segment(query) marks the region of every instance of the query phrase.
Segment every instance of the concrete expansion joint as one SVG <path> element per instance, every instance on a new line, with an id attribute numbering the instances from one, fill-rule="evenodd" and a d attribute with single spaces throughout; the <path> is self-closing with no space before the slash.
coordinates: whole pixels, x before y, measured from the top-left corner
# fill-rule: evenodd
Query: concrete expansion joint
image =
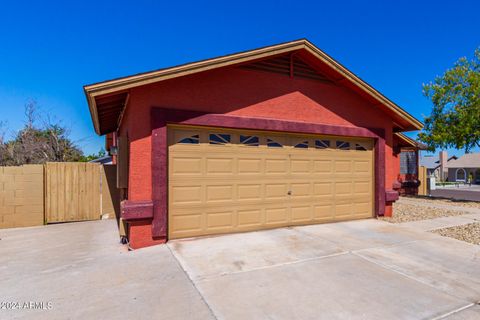
<path id="1" fill-rule="evenodd" d="M 348 251 L 351 252 L 352 254 L 359 253 L 366 251 L 369 251 L 379 249 L 385 249 L 398 247 L 406 245 L 408 245 L 419 242 L 424 241 L 423 239 L 421 240 L 416 240 L 406 241 L 398 243 L 394 243 L 389 245 L 382 245 L 374 247 L 371 247 L 360 249 Z"/>
<path id="2" fill-rule="evenodd" d="M 238 274 L 251 272 L 268 269 L 291 265 L 299 264 L 307 262 L 326 259 L 343 255 L 350 254 L 350 251 L 343 251 L 337 253 L 316 257 L 298 260 L 281 263 L 265 266 L 236 271 L 230 272 L 225 272 L 215 276 L 198 277 L 197 280 L 200 281 L 207 281 L 214 280 L 221 277 Z"/>
<path id="3" fill-rule="evenodd" d="M 188 273 L 184 268 L 180 262 L 174 251 L 168 245 L 166 246 L 174 258 L 176 262 L 176 263 L 186 276 L 192 285 L 198 293 L 210 312 L 210 313 L 214 319 L 218 319 L 217 315 L 214 312 L 212 308 L 202 293 L 197 286 Z"/>
<path id="4" fill-rule="evenodd" d="M 431 320 L 437 320 L 444 319 L 453 315 L 457 313 L 461 312 L 474 306 L 479 304 L 478 302 L 476 303 L 471 303 L 459 308 L 453 310 L 449 312 L 444 314 L 437 317 L 432 318 Z"/>
<path id="5" fill-rule="evenodd" d="M 431 284 L 427 282 L 412 276 L 401 271 L 393 267 L 386 264 L 380 263 L 374 260 L 362 255 L 361 253 L 352 252 L 352 254 L 363 259 L 368 262 L 369 262 L 389 271 L 394 272 L 404 277 L 409 279 L 420 283 L 434 289 L 443 293 L 459 299 L 463 299 L 462 298 L 448 292 L 443 291 L 439 289 Z M 475 305 L 475 303 L 472 303 L 467 306 L 470 306 Z"/>

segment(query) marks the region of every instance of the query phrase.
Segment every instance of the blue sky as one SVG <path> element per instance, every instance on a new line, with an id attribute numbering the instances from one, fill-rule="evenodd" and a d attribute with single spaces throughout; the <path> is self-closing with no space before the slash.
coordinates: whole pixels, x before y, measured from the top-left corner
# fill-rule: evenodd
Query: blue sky
<path id="1" fill-rule="evenodd" d="M 7 121 L 10 129 L 19 129 L 23 123 L 23 105 L 31 99 L 36 100 L 41 109 L 52 114 L 72 129 L 71 136 L 87 153 L 96 152 L 103 146 L 103 139 L 94 134 L 82 85 L 131 74 L 255 48 L 305 37 L 422 121 L 429 112 L 432 104 L 422 95 L 421 86 L 450 67 L 461 56 L 471 57 L 476 47 L 480 46 L 480 29 L 478 25 L 479 1 L 460 1 L 451 1 L 194 1 L 13 1 L 3 2 L 0 14 L 0 121 Z"/>

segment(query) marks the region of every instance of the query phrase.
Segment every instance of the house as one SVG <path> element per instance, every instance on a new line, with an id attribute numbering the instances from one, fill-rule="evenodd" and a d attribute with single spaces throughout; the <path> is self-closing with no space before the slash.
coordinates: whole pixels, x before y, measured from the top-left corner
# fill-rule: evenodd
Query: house
<path id="1" fill-rule="evenodd" d="M 448 181 L 455 182 L 465 182 L 480 183 L 480 153 L 473 153 L 469 154 L 466 154 L 455 160 L 447 163 L 448 175 Z"/>
<path id="2" fill-rule="evenodd" d="M 290 226 L 368 218 L 392 214 L 392 204 L 398 197 L 402 147 L 415 151 L 416 146 L 396 133 L 422 129 L 422 123 L 307 40 L 303 39 L 286 43 L 92 84 L 84 87 L 95 130 L 100 135 L 106 135 L 108 149 L 114 150 L 118 173 L 117 185 L 122 193 L 122 214 L 131 248 L 137 248 L 162 243 L 170 239 L 248 231 Z"/>
<path id="3" fill-rule="evenodd" d="M 437 158 L 433 155 L 426 155 L 420 158 L 420 166 L 423 166 L 427 168 L 427 176 L 433 176 L 439 181 L 448 179 L 448 174 L 447 163 L 453 160 L 455 160 L 458 158 L 455 156 L 448 157 L 447 151 L 441 151 Z"/>
<path id="4" fill-rule="evenodd" d="M 112 160 L 112 156 L 108 155 L 106 155 L 92 160 L 88 162 L 95 163 L 99 163 L 105 165 L 113 164 Z"/>
<path id="5" fill-rule="evenodd" d="M 395 183 L 393 189 L 399 192 L 400 195 L 417 195 L 420 182 L 418 179 L 419 155 L 420 150 L 425 150 L 427 146 L 418 142 L 402 133 L 394 133 L 393 142 L 396 147 L 394 151 L 399 154 L 399 160 L 400 164 L 399 169 L 399 173 L 397 177 L 397 183 Z"/>

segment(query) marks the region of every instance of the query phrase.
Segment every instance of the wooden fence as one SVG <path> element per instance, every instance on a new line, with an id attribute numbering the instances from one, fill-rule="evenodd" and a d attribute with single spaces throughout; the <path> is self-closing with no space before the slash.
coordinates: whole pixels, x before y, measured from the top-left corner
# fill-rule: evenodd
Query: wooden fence
<path id="1" fill-rule="evenodd" d="M 428 179 L 427 172 L 427 168 L 423 166 L 419 166 L 418 178 L 420 182 L 420 184 L 418 190 L 418 195 L 426 195 L 428 194 L 427 187 L 427 177 Z"/>
<path id="2" fill-rule="evenodd" d="M 119 213 L 119 200 L 116 185 L 116 165 L 102 165 L 94 163 L 48 163 L 44 165 L 27 165 L 19 167 L 0 167 L 0 228 L 41 225 L 47 223 L 93 220 L 104 218 L 115 218 Z"/>

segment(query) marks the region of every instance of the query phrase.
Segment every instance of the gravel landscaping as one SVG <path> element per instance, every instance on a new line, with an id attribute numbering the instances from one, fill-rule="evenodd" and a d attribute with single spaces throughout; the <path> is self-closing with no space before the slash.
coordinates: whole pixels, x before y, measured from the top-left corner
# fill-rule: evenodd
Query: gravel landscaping
<path id="1" fill-rule="evenodd" d="M 438 204 L 446 205 L 463 207 L 472 208 L 476 208 L 480 209 L 480 202 L 461 200 L 453 200 L 438 198 L 416 197 L 405 197 L 406 200 L 412 200 L 425 203 Z"/>
<path id="2" fill-rule="evenodd" d="M 439 234 L 443 236 L 454 238 L 463 241 L 478 245 L 480 245 L 480 223 L 470 223 L 470 224 L 434 230 L 430 232 Z"/>
<path id="3" fill-rule="evenodd" d="M 463 215 L 467 213 L 462 211 L 458 211 L 447 209 L 443 209 L 432 207 L 427 207 L 424 205 L 419 205 L 409 204 L 398 202 L 393 203 L 393 217 L 379 217 L 380 220 L 386 221 L 392 223 L 400 223 L 405 222 L 422 220 L 431 219 L 443 217 Z M 430 201 L 429 199 L 424 201 Z"/>

